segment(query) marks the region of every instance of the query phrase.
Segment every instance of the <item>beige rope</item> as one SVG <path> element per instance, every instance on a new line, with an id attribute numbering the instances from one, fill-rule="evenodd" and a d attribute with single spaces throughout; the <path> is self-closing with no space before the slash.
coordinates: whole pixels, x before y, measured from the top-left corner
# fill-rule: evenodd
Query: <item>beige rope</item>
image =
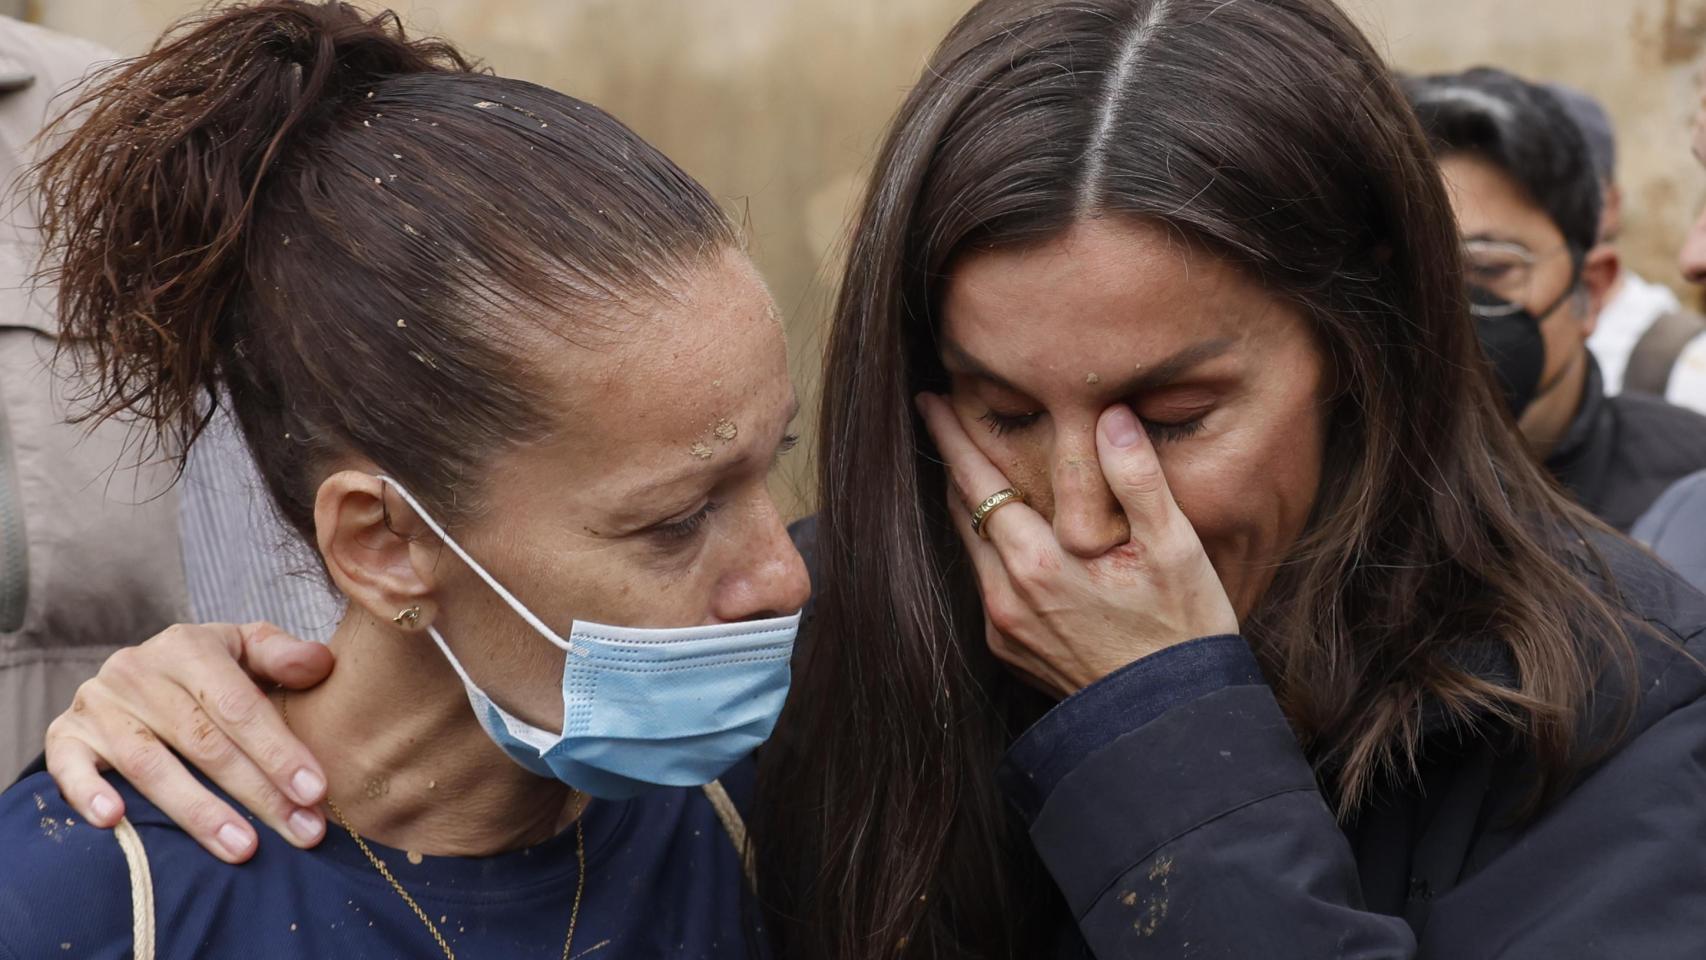
<path id="1" fill-rule="evenodd" d="M 115 828 L 114 833 L 127 861 L 132 899 L 133 927 L 133 948 L 135 960 L 155 960 L 155 918 L 153 889 L 150 868 L 142 840 L 128 818 L 122 818 Z"/>
<path id="2" fill-rule="evenodd" d="M 746 827 L 743 819 L 720 781 L 714 780 L 702 788 L 733 844 L 741 857 L 743 871 L 750 889 L 756 891 L 756 871 L 753 851 L 749 845 Z"/>

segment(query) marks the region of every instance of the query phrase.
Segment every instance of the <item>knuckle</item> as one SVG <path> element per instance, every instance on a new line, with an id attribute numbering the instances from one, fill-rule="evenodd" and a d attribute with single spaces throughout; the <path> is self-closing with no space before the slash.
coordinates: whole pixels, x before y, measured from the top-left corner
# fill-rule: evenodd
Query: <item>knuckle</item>
<path id="1" fill-rule="evenodd" d="M 1001 596 L 996 596 L 985 599 L 985 615 L 991 627 L 1005 635 L 1011 632 L 1018 626 L 1019 616 L 1018 605 Z"/>
<path id="2" fill-rule="evenodd" d="M 1051 582 L 1060 569 L 1059 558 L 1045 547 L 1038 545 L 1026 545 L 1013 548 L 1009 565 L 1009 574 L 1015 584 L 1025 588 L 1033 589 Z"/>
<path id="3" fill-rule="evenodd" d="M 123 749 L 115 760 L 120 773 L 127 779 L 140 786 L 157 782 L 164 771 L 166 754 L 154 740 L 150 733 Z"/>
<path id="4" fill-rule="evenodd" d="M 195 647 L 195 633 L 188 625 L 180 624 L 175 624 L 168 627 L 147 642 L 143 647 L 176 649 Z"/>
<path id="5" fill-rule="evenodd" d="M 255 788 L 250 799 L 254 803 L 248 804 L 252 809 L 269 811 L 282 821 L 294 809 L 294 805 L 275 787 L 268 783 L 263 782 L 261 786 Z"/>
<path id="6" fill-rule="evenodd" d="M 45 732 L 43 740 L 51 763 L 56 747 L 65 741 L 78 739 L 75 732 L 78 727 L 77 721 L 68 714 L 62 714 L 50 722 Z"/>
<path id="7" fill-rule="evenodd" d="M 142 655 L 138 647 L 122 647 L 108 657 L 98 672 L 97 679 L 105 677 L 112 678 L 128 678 L 136 676 L 141 670 Z M 85 687 L 94 681 L 85 682 Z"/>
<path id="8" fill-rule="evenodd" d="M 226 817 L 219 803 L 210 796 L 204 794 L 202 798 L 195 800 L 185 810 L 181 821 L 194 835 L 205 836 L 212 836 L 225 821 Z"/>
<path id="9" fill-rule="evenodd" d="M 200 766 L 221 765 L 230 760 L 233 752 L 230 741 L 205 712 L 198 708 L 189 717 L 178 739 L 179 748 Z"/>
<path id="10" fill-rule="evenodd" d="M 275 740 L 269 739 L 257 747 L 253 759 L 256 764 L 270 775 L 277 775 L 294 765 L 292 752 L 283 744 Z"/>
<path id="11" fill-rule="evenodd" d="M 214 707 L 220 717 L 231 724 L 245 727 L 251 725 L 259 718 L 261 705 L 265 702 L 264 696 L 256 687 L 241 685 L 220 691 L 214 698 Z"/>
<path id="12" fill-rule="evenodd" d="M 1128 494 L 1143 498 L 1159 497 L 1166 489 L 1165 478 L 1158 465 L 1151 459 L 1131 467 L 1125 472 L 1124 485 Z"/>

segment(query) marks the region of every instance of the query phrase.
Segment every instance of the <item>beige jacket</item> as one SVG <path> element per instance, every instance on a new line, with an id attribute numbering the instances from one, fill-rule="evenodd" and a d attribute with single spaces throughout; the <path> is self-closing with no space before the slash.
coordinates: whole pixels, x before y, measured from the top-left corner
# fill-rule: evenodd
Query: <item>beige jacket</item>
<path id="1" fill-rule="evenodd" d="M 0 81 L 24 72 L 34 76 L 28 86 L 0 93 L 0 181 L 8 185 L 0 220 L 0 787 L 40 751 L 47 722 L 67 707 L 77 686 L 119 645 L 135 642 L 189 616 L 179 537 L 179 515 L 172 468 L 161 464 L 139 465 L 125 455 L 129 433 L 123 424 L 109 423 L 92 431 L 63 422 L 73 410 L 67 384 L 51 374 L 55 327 L 50 304 L 27 283 L 38 254 L 27 195 L 16 186 L 32 159 L 36 133 L 68 101 L 54 96 L 113 54 L 88 43 L 0 16 Z"/>

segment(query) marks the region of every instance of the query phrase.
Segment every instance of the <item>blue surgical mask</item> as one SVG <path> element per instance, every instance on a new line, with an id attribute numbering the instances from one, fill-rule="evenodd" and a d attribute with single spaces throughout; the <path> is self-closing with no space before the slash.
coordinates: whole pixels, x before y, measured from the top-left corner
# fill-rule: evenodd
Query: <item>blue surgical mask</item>
<path id="1" fill-rule="evenodd" d="M 561 686 L 564 708 L 563 729 L 558 733 L 532 725 L 506 711 L 473 682 L 435 626 L 427 630 L 461 678 L 480 724 L 508 756 L 526 769 L 602 799 L 623 800 L 660 787 L 690 787 L 709 783 L 756 749 L 771 734 L 789 688 L 791 657 L 800 614 L 772 619 L 681 628 L 632 628 L 574 620 L 565 638 L 547 626 L 460 547 L 400 484 L 381 476 L 441 540 L 500 596 L 530 627 L 566 654 Z"/>

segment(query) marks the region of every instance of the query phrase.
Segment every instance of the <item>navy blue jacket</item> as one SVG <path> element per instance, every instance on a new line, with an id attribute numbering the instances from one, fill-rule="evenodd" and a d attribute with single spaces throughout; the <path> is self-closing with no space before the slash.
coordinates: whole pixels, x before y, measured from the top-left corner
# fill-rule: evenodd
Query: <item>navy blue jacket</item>
<path id="1" fill-rule="evenodd" d="M 1632 544 L 1606 537 L 1601 548 L 1628 609 L 1653 628 L 1639 638 L 1641 696 L 1621 744 L 1541 815 L 1520 828 L 1510 825 L 1532 782 L 1522 751 L 1492 740 L 1465 738 L 1441 715 L 1426 723 L 1419 780 L 1385 789 L 1350 823 L 1339 823 L 1245 642 L 1234 636 L 1205 638 L 1150 656 L 1064 700 L 1012 746 L 1001 771 L 1003 787 L 1028 820 L 1031 838 L 1070 906 L 1078 927 L 1064 956 L 1159 957 L 1559 960 L 1563 958 L 1706 958 L 1706 669 L 1706 599 Z M 1489 679 L 1508 681 L 1511 668 L 1495 655 L 1484 666 Z"/>

